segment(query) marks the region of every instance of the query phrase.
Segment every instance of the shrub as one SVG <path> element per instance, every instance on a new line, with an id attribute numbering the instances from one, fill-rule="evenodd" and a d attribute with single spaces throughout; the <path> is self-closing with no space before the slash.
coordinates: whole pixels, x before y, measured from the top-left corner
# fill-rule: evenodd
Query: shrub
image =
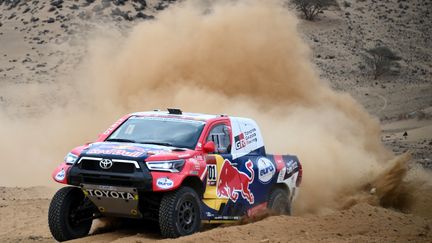
<path id="1" fill-rule="evenodd" d="M 367 62 L 371 66 L 373 71 L 374 79 L 375 80 L 382 75 L 390 72 L 392 67 L 395 67 L 400 68 L 400 64 L 396 62 L 402 59 L 402 58 L 398 56 L 392 51 L 387 47 L 381 46 L 367 50 L 367 54 L 366 58 Z"/>
<path id="2" fill-rule="evenodd" d="M 301 11 L 304 15 L 306 20 L 310 20 L 311 21 L 320 13 L 322 13 L 322 10 L 330 6 L 338 6 L 337 2 L 334 0 L 293 0 L 294 5 L 295 5 L 297 10 Z"/>

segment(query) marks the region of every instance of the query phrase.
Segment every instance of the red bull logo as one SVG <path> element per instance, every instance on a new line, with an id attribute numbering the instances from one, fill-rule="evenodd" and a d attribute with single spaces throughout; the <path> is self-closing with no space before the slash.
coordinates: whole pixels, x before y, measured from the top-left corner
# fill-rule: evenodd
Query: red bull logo
<path id="1" fill-rule="evenodd" d="M 229 198 L 234 202 L 236 202 L 238 198 L 240 193 L 243 198 L 247 200 L 250 204 L 254 204 L 254 196 L 250 190 L 249 185 L 254 181 L 254 176 L 253 163 L 249 160 L 245 163 L 246 167 L 250 174 L 250 176 L 245 173 L 240 171 L 235 167 L 231 163 L 229 160 L 225 160 L 220 173 L 217 189 L 217 193 L 218 197 L 222 197 Z"/>

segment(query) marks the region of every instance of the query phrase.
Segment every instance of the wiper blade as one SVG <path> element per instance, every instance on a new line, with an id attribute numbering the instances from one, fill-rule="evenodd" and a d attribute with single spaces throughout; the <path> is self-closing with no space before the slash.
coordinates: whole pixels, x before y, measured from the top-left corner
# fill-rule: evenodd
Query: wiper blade
<path id="1" fill-rule="evenodd" d="M 165 142 L 161 142 L 149 141 L 141 141 L 138 143 L 145 144 L 152 144 L 156 145 L 169 146 L 174 146 L 173 144 Z"/>
<path id="2" fill-rule="evenodd" d="M 115 142 L 121 142 L 132 143 L 136 143 L 136 141 L 130 139 L 114 138 L 110 138 L 112 139 L 108 139 L 104 141 Z"/>

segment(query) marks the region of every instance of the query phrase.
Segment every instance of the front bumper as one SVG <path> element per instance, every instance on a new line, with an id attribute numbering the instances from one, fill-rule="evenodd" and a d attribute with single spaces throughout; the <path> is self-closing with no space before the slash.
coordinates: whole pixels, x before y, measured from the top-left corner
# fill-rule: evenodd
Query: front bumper
<path id="1" fill-rule="evenodd" d="M 127 172 L 123 171 L 119 172 L 114 170 L 103 170 L 94 166 L 84 166 L 83 162 L 77 163 L 71 167 L 68 173 L 67 178 L 68 184 L 78 186 L 85 184 L 115 186 L 135 188 L 139 191 L 152 191 L 152 183 L 153 179 L 151 174 L 144 162 L 137 162 L 138 166 L 133 170 Z"/>

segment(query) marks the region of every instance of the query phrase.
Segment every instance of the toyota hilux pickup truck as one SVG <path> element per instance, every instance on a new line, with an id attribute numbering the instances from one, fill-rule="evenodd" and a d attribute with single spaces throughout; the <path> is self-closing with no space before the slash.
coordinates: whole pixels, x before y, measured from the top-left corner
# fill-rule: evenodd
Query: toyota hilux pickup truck
<path id="1" fill-rule="evenodd" d="M 266 153 L 263 139 L 259 128 L 255 121 L 248 118 L 190 113 L 184 113 L 178 109 L 168 109 L 168 111 L 153 111 L 132 113 L 121 118 L 99 136 L 96 141 L 74 148 L 51 175 L 56 182 L 69 185 L 58 190 L 52 199 L 48 213 L 50 231 L 57 241 L 64 241 L 87 236 L 94 219 L 107 216 L 124 218 L 149 219 L 158 222 L 162 237 L 173 238 L 191 234 L 198 231 L 203 223 L 230 223 L 268 209 L 279 214 L 290 214 L 292 202 L 297 194 L 302 178 L 302 167 L 295 155 L 274 155 Z"/>

